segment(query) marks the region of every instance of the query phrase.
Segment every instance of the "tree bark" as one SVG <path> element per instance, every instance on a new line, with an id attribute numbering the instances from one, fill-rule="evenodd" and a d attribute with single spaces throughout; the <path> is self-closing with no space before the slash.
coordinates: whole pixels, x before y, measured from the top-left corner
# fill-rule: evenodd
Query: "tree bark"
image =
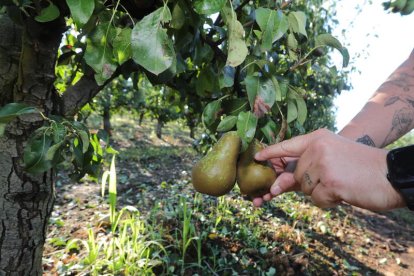
<path id="1" fill-rule="evenodd" d="M 190 129 L 190 136 L 189 134 L 190 138 L 195 139 L 195 127 L 191 126 L 189 127 Z"/>
<path id="2" fill-rule="evenodd" d="M 163 123 L 161 119 L 159 117 L 157 120 L 156 132 L 156 136 L 160 139 L 162 139 L 162 131 Z"/>
<path id="3" fill-rule="evenodd" d="M 25 146 L 30 135 L 44 123 L 40 115 L 26 115 L 20 117 L 7 125 L 4 136 L 0 138 L 0 275 L 42 275 L 42 256 L 48 222 L 53 206 L 54 174 L 52 170 L 39 175 L 32 175 L 25 172 L 22 161 Z M 6 41 L 3 37 L 0 41 L 0 59 L 1 67 L 0 86 L 1 106 L 10 102 L 21 102 L 37 108 L 47 115 L 54 109 L 54 71 L 57 52 L 65 25 L 64 20 L 57 20 L 50 24 L 40 24 L 28 18 L 23 28 L 16 27 L 6 15 L 0 15 L 0 32 L 1 36 L 9 35 L 12 39 Z M 8 56 L 10 50 L 20 53 Z"/>
<path id="4" fill-rule="evenodd" d="M 46 238 L 46 232 L 49 218 L 52 211 L 54 198 L 53 195 L 53 171 L 36 176 L 29 175 L 24 173 L 21 162 L 21 157 L 23 149 L 23 143 L 24 137 L 9 138 L 3 137 L 0 140 L 0 254 L 0 275 L 42 275 L 42 259 L 43 249 Z"/>
<path id="5" fill-rule="evenodd" d="M 103 123 L 104 129 L 108 134 L 110 137 L 112 134 L 112 129 L 110 119 L 111 118 L 110 113 L 110 106 L 105 105 L 104 107 L 103 114 Z"/>
<path id="6" fill-rule="evenodd" d="M 139 118 L 139 126 L 142 126 L 143 121 L 145 113 L 146 112 L 141 112 Z"/>

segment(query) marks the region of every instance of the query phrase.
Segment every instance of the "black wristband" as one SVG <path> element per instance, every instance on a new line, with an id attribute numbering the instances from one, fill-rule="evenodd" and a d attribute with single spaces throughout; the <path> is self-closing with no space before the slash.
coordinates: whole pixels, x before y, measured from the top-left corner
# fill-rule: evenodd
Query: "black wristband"
<path id="1" fill-rule="evenodd" d="M 405 189 L 401 189 L 400 192 L 405 201 L 407 206 L 410 210 L 414 211 L 414 188 L 409 188 Z"/>

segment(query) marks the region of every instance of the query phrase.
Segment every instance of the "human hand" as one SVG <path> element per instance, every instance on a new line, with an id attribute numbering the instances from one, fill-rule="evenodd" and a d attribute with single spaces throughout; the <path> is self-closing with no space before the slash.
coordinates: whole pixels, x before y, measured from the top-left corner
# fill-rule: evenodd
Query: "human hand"
<path id="1" fill-rule="evenodd" d="M 284 172 L 280 174 L 271 188 L 270 194 L 263 196 L 264 201 L 287 191 L 300 190 L 311 197 L 314 204 L 322 208 L 332 207 L 344 201 L 352 205 L 371 210 L 387 210 L 405 206 L 404 202 L 401 196 L 388 181 L 386 176 L 387 172 L 386 159 L 387 151 L 366 146 L 339 136 L 325 129 L 321 129 L 306 135 L 299 136 L 268 147 L 256 154 L 256 159 L 260 161 L 267 160 L 275 160 L 283 158 L 299 158 L 294 173 Z M 254 203 L 261 203 L 259 199 L 254 199 Z"/>
<path id="2" fill-rule="evenodd" d="M 278 157 L 276 158 L 271 158 L 268 160 L 273 167 L 277 174 L 278 178 L 286 178 L 284 183 L 289 183 L 289 187 L 283 192 L 294 191 L 299 191 L 301 186 L 297 183 L 290 183 L 295 180 L 291 178 L 291 174 L 295 170 L 297 163 L 298 158 L 286 157 Z M 274 193 L 275 195 L 279 194 L 278 190 L 278 186 L 273 185 L 269 191 L 270 192 L 260 197 L 253 198 L 252 202 L 255 207 L 260 207 L 264 201 L 269 201 L 274 198 Z M 285 172 L 291 173 L 289 174 L 285 174 Z"/>

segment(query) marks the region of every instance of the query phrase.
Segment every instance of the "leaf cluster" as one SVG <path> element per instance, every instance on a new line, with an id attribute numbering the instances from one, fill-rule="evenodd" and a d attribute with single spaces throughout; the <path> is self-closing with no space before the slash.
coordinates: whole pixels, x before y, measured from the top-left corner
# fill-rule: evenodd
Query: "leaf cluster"
<path id="1" fill-rule="evenodd" d="M 61 168 L 66 169 L 71 172 L 70 176 L 76 180 L 80 179 L 87 174 L 92 177 L 98 178 L 101 164 L 106 153 L 116 153 L 109 145 L 109 137 L 105 132 L 99 131 L 95 134 L 91 134 L 87 126 L 80 122 L 76 121 L 70 121 L 58 116 L 51 116 L 48 118 L 36 109 L 20 103 L 10 103 L 0 109 L 0 128 L 3 130 L 0 136 L 4 135 L 5 125 L 18 117 L 35 113 L 40 114 L 45 120 L 45 125 L 37 129 L 26 143 L 24 152 L 23 161 L 27 172 L 35 174 L 39 174 L 54 168 Z"/>
<path id="2" fill-rule="evenodd" d="M 35 1 L 26 0 L 6 5 L 19 7 L 24 16 L 31 16 L 37 21 L 46 23 L 64 17 L 69 28 L 65 35 L 58 57 L 56 89 L 62 94 L 92 68 L 96 83 L 113 99 L 122 99 L 125 91 L 115 84 L 107 85 L 116 75 L 122 75 L 125 82 L 131 81 L 135 89 L 132 93 L 144 91 L 146 96 L 145 105 L 154 116 L 166 121 L 175 119 L 184 114 L 189 122 L 197 122 L 201 120 L 208 134 L 214 137 L 230 130 L 237 130 L 245 148 L 255 137 L 268 143 L 274 143 L 315 127 L 315 122 L 322 125 L 332 125 L 331 108 L 333 96 L 344 88 L 346 74 L 331 64 L 329 50 L 336 49 L 343 57 L 343 67 L 348 66 L 349 54 L 339 41 L 330 34 L 333 20 L 323 1 L 243 1 L 173 0 L 164 2 L 156 1 L 134 1 L 136 7 L 142 7 L 138 15 L 126 1 L 96 1 L 90 0 L 57 2 L 49 1 L 37 6 Z M 151 82 L 152 87 L 143 85 L 139 80 L 143 76 Z"/>

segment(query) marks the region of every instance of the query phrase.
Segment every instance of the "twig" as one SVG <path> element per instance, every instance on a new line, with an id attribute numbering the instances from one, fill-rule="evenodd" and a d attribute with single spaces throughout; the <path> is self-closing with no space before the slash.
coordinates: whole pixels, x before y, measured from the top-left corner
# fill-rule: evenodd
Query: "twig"
<path id="1" fill-rule="evenodd" d="M 280 9 L 284 9 L 289 6 L 292 2 L 292 0 L 287 0 L 289 1 L 283 1 L 280 7 Z"/>

